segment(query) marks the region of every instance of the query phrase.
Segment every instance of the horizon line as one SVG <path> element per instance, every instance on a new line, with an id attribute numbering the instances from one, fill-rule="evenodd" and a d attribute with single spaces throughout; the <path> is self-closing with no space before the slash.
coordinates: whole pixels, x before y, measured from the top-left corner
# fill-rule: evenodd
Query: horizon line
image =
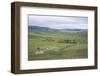
<path id="1" fill-rule="evenodd" d="M 57 28 L 43 27 L 43 26 L 36 26 L 37 27 L 49 28 L 49 29 L 57 29 Z M 63 28 L 63 29 L 82 29 L 82 28 Z M 30 26 L 34 27 L 33 25 L 28 25 L 28 28 Z M 86 30 L 88 30 L 88 28 Z M 62 28 L 61 28 L 62 29 Z M 83 28 L 84 29 L 84 28 Z"/>

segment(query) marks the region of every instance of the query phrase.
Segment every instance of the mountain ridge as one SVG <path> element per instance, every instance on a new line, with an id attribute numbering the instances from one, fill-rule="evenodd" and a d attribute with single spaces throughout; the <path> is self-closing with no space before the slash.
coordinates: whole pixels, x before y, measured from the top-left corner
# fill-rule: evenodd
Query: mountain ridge
<path id="1" fill-rule="evenodd" d="M 75 29 L 77 28 L 73 29 L 69 29 L 71 28 L 65 29 L 67 28 L 63 29 L 56 29 L 47 27 L 35 26 L 36 25 L 32 26 L 34 25 L 29 25 L 28 27 L 28 31 L 34 31 L 32 32 L 37 31 L 52 32 L 87 32 L 89 30 L 87 29 Z"/>

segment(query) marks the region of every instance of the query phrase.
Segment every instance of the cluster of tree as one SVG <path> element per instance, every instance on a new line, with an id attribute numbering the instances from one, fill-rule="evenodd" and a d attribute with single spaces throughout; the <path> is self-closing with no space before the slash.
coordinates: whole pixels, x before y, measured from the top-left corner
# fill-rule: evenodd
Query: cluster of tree
<path id="1" fill-rule="evenodd" d="M 76 44 L 78 42 L 75 40 L 71 40 L 67 39 L 69 40 L 66 39 L 64 40 L 57 41 L 60 43 L 69 43 Z"/>

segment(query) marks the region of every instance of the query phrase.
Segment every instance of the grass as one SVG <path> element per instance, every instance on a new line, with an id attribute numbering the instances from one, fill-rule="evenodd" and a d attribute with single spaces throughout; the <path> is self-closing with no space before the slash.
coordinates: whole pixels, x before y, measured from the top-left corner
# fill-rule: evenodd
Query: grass
<path id="1" fill-rule="evenodd" d="M 76 33 L 64 32 L 29 32 L 28 35 L 28 60 L 44 60 L 59 59 L 75 59 L 86 58 L 88 57 L 87 42 L 87 33 L 85 32 Z"/>

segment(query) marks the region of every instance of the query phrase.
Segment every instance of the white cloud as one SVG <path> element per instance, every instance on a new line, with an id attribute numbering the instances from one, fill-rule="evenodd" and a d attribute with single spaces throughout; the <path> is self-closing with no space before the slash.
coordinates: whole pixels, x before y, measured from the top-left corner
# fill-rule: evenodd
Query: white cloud
<path id="1" fill-rule="evenodd" d="M 29 15 L 28 20 L 29 24 L 28 22 L 28 25 L 37 26 L 46 27 L 58 29 L 71 28 L 87 29 L 88 27 L 88 17 L 83 17 L 69 16 L 64 16 L 66 17 L 62 16 L 53 16 L 39 15 Z"/>

